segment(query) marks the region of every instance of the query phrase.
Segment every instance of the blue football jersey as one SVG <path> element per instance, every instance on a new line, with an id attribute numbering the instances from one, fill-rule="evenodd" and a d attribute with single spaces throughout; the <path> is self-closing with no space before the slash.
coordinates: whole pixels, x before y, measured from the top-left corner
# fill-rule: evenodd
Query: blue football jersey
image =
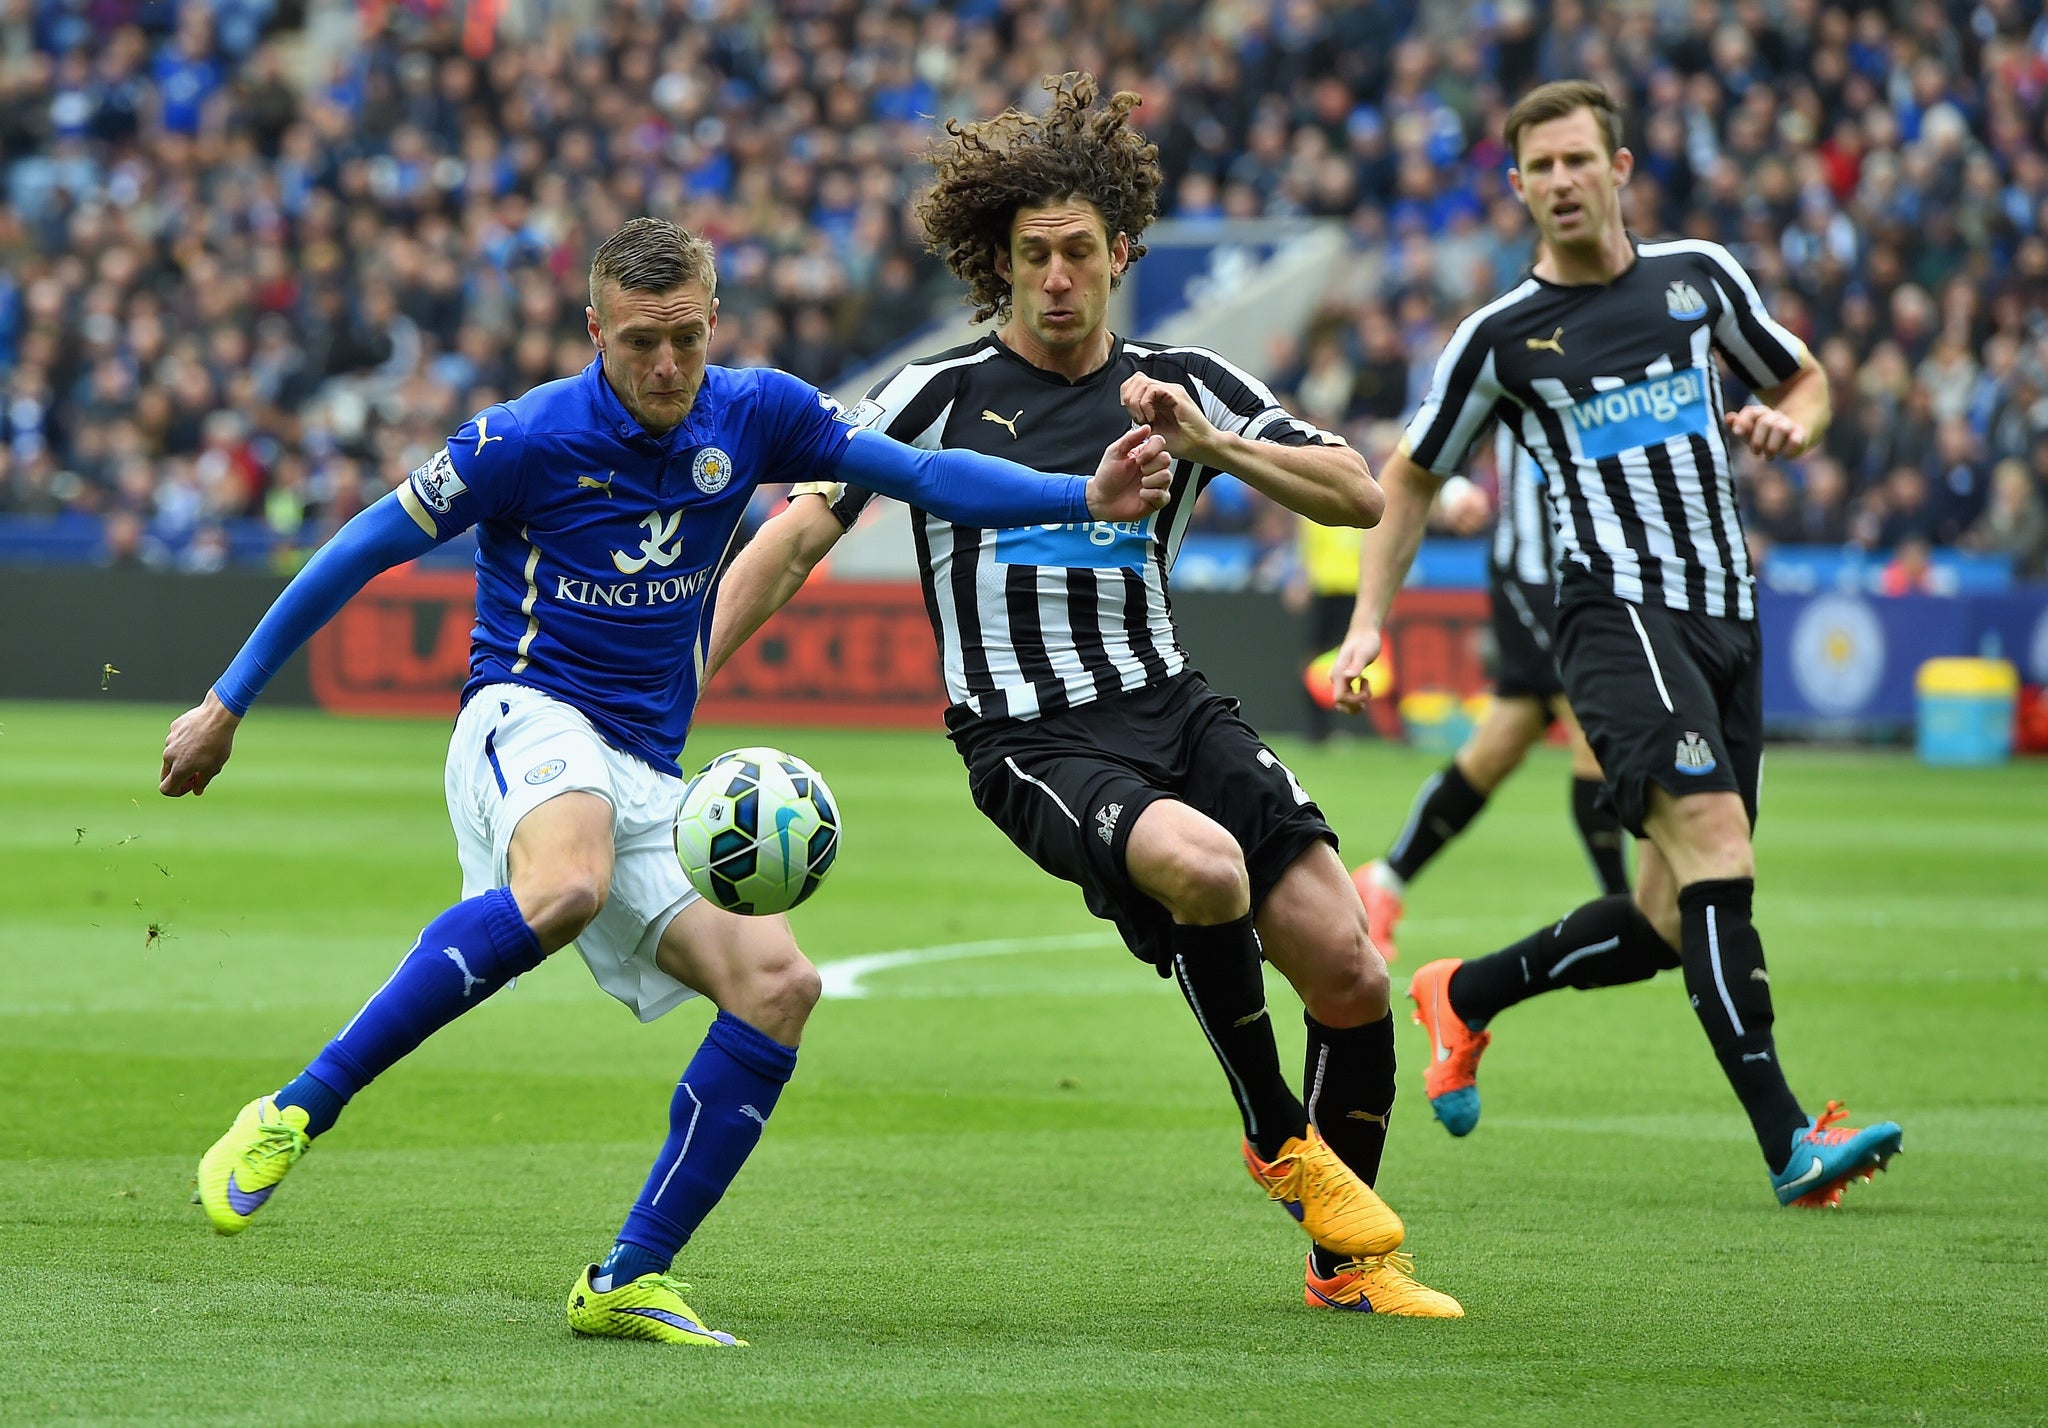
<path id="1" fill-rule="evenodd" d="M 539 689 L 582 711 L 608 741 L 658 767 L 673 768 L 687 734 L 711 631 L 715 581 L 757 484 L 831 479 L 853 434 L 835 401 L 793 376 L 774 370 L 709 367 L 689 417 L 665 436 L 649 435 L 618 400 L 594 362 L 577 376 L 549 383 L 480 413 L 409 478 L 408 507 L 430 519 L 443 539 L 477 526 L 477 613 L 465 701 L 484 685 L 506 681 Z"/>

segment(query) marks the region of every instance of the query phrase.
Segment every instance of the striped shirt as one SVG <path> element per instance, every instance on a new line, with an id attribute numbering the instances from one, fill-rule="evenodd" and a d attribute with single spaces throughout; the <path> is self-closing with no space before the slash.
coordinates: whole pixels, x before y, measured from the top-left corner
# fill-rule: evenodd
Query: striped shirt
<path id="1" fill-rule="evenodd" d="M 1498 482 L 1498 514 L 1492 542 L 1492 570 L 1496 577 L 1534 585 L 1553 585 L 1556 578 L 1556 543 L 1545 493 L 1545 477 L 1534 459 L 1520 446 L 1510 425 L 1501 424 L 1496 427 L 1495 460 Z"/>
<path id="2" fill-rule="evenodd" d="M 1414 462 L 1440 476 L 1456 472 L 1494 419 L 1506 423 L 1543 468 L 1559 547 L 1560 599 L 1605 590 L 1627 601 L 1747 620 L 1755 617 L 1754 578 L 1740 526 L 1723 418 L 1721 381 L 1711 355 L 1718 350 L 1739 379 L 1754 389 L 1770 389 L 1791 378 L 1801 365 L 1805 346 L 1767 314 L 1753 282 L 1725 249 L 1707 241 L 1635 243 L 1636 262 L 1609 284 L 1562 286 L 1532 276 L 1461 322 L 1438 364 L 1429 395 L 1407 428 L 1407 446 Z"/>
<path id="3" fill-rule="evenodd" d="M 1000 529 L 965 528 L 913 509 L 912 527 L 928 613 L 937 636 L 949 698 L 948 727 L 956 729 L 979 718 L 1032 718 L 1164 681 L 1188 667 L 1169 612 L 1168 577 L 1211 467 L 1175 460 L 1168 504 L 1143 521 Z M 879 384 L 848 418 L 924 449 L 965 448 L 1012 459 L 1042 471 L 1093 472 L 1105 448 L 1131 428 L 1118 394 L 1125 379 L 1139 371 L 1187 389 L 1216 428 L 1285 445 L 1336 444 L 1340 439 L 1288 413 L 1263 383 L 1206 348 L 1156 346 L 1117 339 L 1106 365 L 1075 382 L 1035 366 L 989 335 L 973 343 L 911 362 Z M 841 523 L 850 527 L 873 494 L 848 486 L 832 505 Z"/>

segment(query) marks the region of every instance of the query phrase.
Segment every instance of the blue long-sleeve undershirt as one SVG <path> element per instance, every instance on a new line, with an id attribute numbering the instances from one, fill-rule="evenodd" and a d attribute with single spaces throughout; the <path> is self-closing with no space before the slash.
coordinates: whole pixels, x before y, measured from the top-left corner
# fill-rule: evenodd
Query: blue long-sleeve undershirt
<path id="1" fill-rule="evenodd" d="M 957 525 L 987 528 L 1056 522 L 1072 524 L 1090 522 L 1085 479 L 1070 475 L 1047 475 L 1002 458 L 959 449 L 930 451 L 907 447 L 870 429 L 855 431 L 832 478 L 901 500 Z"/>
<path id="2" fill-rule="evenodd" d="M 833 477 L 906 502 L 958 524 L 987 527 L 1090 520 L 1083 477 L 1043 474 L 1004 459 L 963 450 L 928 451 L 911 448 L 870 430 L 854 431 Z M 243 716 L 280 667 L 376 574 L 419 556 L 441 542 L 418 525 L 393 492 L 355 516 L 307 563 L 263 618 L 213 689 L 225 707 Z"/>
<path id="3" fill-rule="evenodd" d="M 394 491 L 356 515 L 309 561 L 265 615 L 213 689 L 224 705 L 237 715 L 244 715 L 282 664 L 376 574 L 421 555 L 439 543 L 412 519 Z"/>

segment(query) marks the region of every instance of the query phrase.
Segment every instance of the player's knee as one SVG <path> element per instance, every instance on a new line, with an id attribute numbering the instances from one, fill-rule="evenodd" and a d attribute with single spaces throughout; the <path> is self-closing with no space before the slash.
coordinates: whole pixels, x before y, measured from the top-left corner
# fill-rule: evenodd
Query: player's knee
<path id="1" fill-rule="evenodd" d="M 1682 866 L 1685 881 L 1754 877 L 1754 857 L 1747 814 L 1739 797 L 1731 794 L 1677 800 L 1672 821 L 1679 846 L 1675 866 Z"/>
<path id="2" fill-rule="evenodd" d="M 780 1019 L 802 1021 L 814 1009 L 822 994 L 822 979 L 816 967 L 793 947 L 787 959 L 770 970 L 763 980 L 763 999 Z"/>
<path id="3" fill-rule="evenodd" d="M 546 952 L 557 950 L 583 932 L 604 908 L 608 893 L 608 881 L 591 869 L 570 868 L 554 870 L 543 876 L 515 880 L 512 892 L 524 918 Z"/>
<path id="4" fill-rule="evenodd" d="M 1337 929 L 1303 1000 L 1310 1015 L 1324 1025 L 1340 1029 L 1375 1023 L 1387 1015 L 1390 1004 L 1390 977 L 1384 960 L 1368 936 L 1363 911 L 1355 920 Z"/>
<path id="5" fill-rule="evenodd" d="M 792 943 L 758 960 L 743 979 L 743 989 L 727 1009 L 778 1040 L 793 1043 L 822 995 L 822 979 L 816 968 Z"/>
<path id="6" fill-rule="evenodd" d="M 1192 841 L 1175 850 L 1165 874 L 1171 909 L 1182 921 L 1206 925 L 1232 921 L 1250 911 L 1249 877 L 1241 852 L 1226 834 L 1219 839 Z"/>

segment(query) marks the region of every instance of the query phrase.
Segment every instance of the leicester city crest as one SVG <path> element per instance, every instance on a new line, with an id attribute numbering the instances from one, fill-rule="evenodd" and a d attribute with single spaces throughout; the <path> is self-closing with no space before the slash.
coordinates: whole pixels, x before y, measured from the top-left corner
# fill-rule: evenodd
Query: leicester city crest
<path id="1" fill-rule="evenodd" d="M 1707 312 L 1707 304 L 1697 289 L 1688 282 L 1681 280 L 1670 283 L 1665 294 L 1668 314 L 1674 319 L 1687 321 L 1703 317 Z"/>
<path id="2" fill-rule="evenodd" d="M 731 481 L 734 471 L 732 458 L 718 447 L 705 447 L 696 454 L 692 466 L 692 479 L 697 488 L 704 494 L 713 495 L 722 491 Z"/>

